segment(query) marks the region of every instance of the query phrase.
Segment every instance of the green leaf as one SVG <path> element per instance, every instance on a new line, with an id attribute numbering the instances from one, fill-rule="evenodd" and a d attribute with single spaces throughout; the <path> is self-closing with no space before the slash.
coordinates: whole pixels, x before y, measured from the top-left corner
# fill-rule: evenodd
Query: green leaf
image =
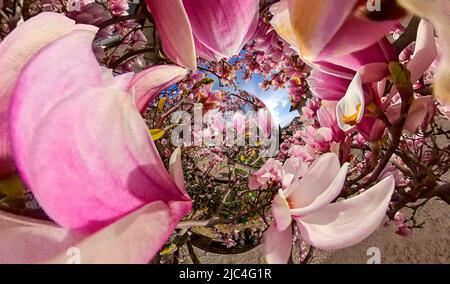
<path id="1" fill-rule="evenodd" d="M 165 134 L 165 130 L 163 129 L 152 129 L 149 131 L 151 135 L 153 140 L 156 141 L 162 138 Z"/>
<path id="2" fill-rule="evenodd" d="M 411 75 L 407 68 L 398 62 L 393 61 L 389 63 L 389 67 L 390 79 L 394 84 L 397 88 L 401 96 L 402 100 L 408 100 L 412 98 L 413 98 L 413 86 L 410 80 Z"/>
<path id="3" fill-rule="evenodd" d="M 160 99 L 158 103 L 158 110 L 161 111 L 162 111 L 165 105 L 167 99 L 168 98 L 164 97 Z"/>
<path id="4" fill-rule="evenodd" d="M 21 208 L 25 206 L 25 200 L 26 188 L 25 186 L 17 175 L 13 175 L 5 179 L 0 181 L 0 204 L 8 207 L 17 208 Z"/>
<path id="5" fill-rule="evenodd" d="M 168 255 L 174 253 L 178 248 L 179 247 L 175 244 L 170 244 L 170 245 L 166 247 L 162 250 L 161 249 L 160 255 Z"/>
<path id="6" fill-rule="evenodd" d="M 0 195 L 2 195 L 9 198 L 20 199 L 21 199 L 25 198 L 26 188 L 25 186 L 17 175 L 13 175 L 4 180 L 0 180 Z"/>

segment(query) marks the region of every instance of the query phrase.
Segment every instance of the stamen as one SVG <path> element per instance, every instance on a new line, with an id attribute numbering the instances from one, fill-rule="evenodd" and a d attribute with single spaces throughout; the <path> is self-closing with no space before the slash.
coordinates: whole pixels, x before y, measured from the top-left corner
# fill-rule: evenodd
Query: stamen
<path id="1" fill-rule="evenodd" d="M 349 115 L 345 115 L 345 113 L 342 117 L 343 122 L 351 126 L 355 126 L 357 124 L 357 120 L 361 110 L 361 106 L 359 103 L 357 106 L 357 112 L 355 114 Z"/>
<path id="2" fill-rule="evenodd" d="M 287 201 L 289 208 L 292 209 L 294 208 L 294 205 L 292 201 L 288 198 Z"/>

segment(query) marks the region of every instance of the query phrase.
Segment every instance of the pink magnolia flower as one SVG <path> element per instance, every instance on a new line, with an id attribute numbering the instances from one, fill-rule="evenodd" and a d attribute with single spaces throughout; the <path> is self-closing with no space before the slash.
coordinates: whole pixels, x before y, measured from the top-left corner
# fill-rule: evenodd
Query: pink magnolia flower
<path id="1" fill-rule="evenodd" d="M 349 131 L 355 127 L 370 141 L 375 140 L 382 136 L 384 131 L 383 123 L 376 120 L 377 112 L 382 111 L 391 103 L 389 97 L 382 106 L 380 94 L 385 90 L 377 88 L 384 86 L 382 82 L 387 74 L 387 64 L 380 62 L 365 65 L 360 68 L 347 88 L 345 95 L 339 102 L 337 106 L 337 120 L 340 128 L 344 131 Z M 411 82 L 414 83 L 420 78 L 433 62 L 436 57 L 436 48 L 434 40 L 433 30 L 429 22 L 422 20 L 419 26 L 417 35 L 416 48 L 414 53 L 407 66 L 411 74 Z M 412 128 L 417 129 L 418 124 L 414 127 L 415 121 L 422 117 L 421 123 L 427 113 L 432 111 L 432 106 L 428 107 L 423 107 L 423 101 L 418 101 L 411 110 L 411 116 L 407 122 L 407 129 Z M 398 113 L 400 104 L 390 108 L 391 117 Z M 340 89 L 333 88 L 338 92 L 345 87 L 341 84 Z M 393 95 L 398 92 L 394 87 L 391 93 Z M 334 80 L 339 82 L 345 80 L 340 78 Z"/>
<path id="2" fill-rule="evenodd" d="M 85 1 L 80 1 L 80 5 L 79 9 L 75 9 L 67 13 L 67 16 L 73 19 L 78 23 L 94 25 L 98 25 L 107 20 L 111 18 L 111 16 L 105 8 L 101 4 L 96 2 L 93 0 L 89 0 Z"/>
<path id="3" fill-rule="evenodd" d="M 202 103 L 204 111 L 206 112 L 212 110 L 217 109 L 220 105 L 223 100 L 224 100 L 224 96 L 223 92 L 219 90 L 213 91 L 212 90 L 213 85 L 207 85 L 209 86 L 205 86 L 202 90 L 197 93 L 199 100 L 200 103 Z"/>
<path id="4" fill-rule="evenodd" d="M 282 165 L 280 161 L 271 158 L 257 171 L 250 176 L 249 181 L 249 189 L 253 190 L 261 188 L 266 189 L 269 184 L 277 184 L 281 182 L 282 176 Z"/>
<path id="5" fill-rule="evenodd" d="M 109 0 L 108 3 L 109 8 L 114 15 L 121 15 L 129 9 L 129 7 L 128 0 Z"/>
<path id="6" fill-rule="evenodd" d="M 233 123 L 233 127 L 238 135 L 242 135 L 243 137 L 246 127 L 246 116 L 240 112 L 236 112 L 233 116 L 232 123 Z"/>
<path id="7" fill-rule="evenodd" d="M 384 110 L 390 103 L 390 99 L 386 100 L 384 105 L 381 104 L 381 97 L 379 93 L 384 90 L 379 91 L 377 82 L 381 82 L 387 73 L 387 64 L 383 63 L 372 63 L 361 67 L 347 88 L 345 96 L 340 100 L 337 106 L 337 120 L 340 128 L 344 131 L 348 131 L 356 126 L 368 140 L 377 140 L 383 133 L 384 129 L 383 125 L 380 121 L 376 121 L 376 112 Z M 436 48 L 434 40 L 433 30 L 429 22 L 422 20 L 419 26 L 418 31 L 415 51 L 411 59 L 407 65 L 408 69 L 411 73 L 411 82 L 414 83 L 420 78 L 433 62 L 436 57 Z M 428 100 L 423 99 L 414 103 L 412 108 L 405 128 L 412 132 L 416 130 L 418 126 L 423 120 L 427 113 L 431 113 L 434 109 L 432 103 Z M 389 117 L 398 117 L 399 111 L 400 103 L 389 107 L 387 113 Z M 395 94 L 397 91 L 394 87 L 391 94 Z M 345 87 L 341 84 L 340 91 Z M 343 79 L 334 79 L 337 81 L 343 81 Z"/>
<path id="8" fill-rule="evenodd" d="M 303 141 L 314 149 L 324 153 L 329 151 L 331 142 L 333 141 L 333 133 L 331 129 L 324 127 L 316 128 L 312 126 L 306 126 L 301 132 L 301 134 Z"/>
<path id="9" fill-rule="evenodd" d="M 404 127 L 404 129 L 408 131 L 412 134 L 416 132 L 418 128 L 426 130 L 433 116 L 435 109 L 435 104 L 433 98 L 429 96 L 415 98 L 411 105 Z M 393 123 L 399 118 L 401 111 L 401 102 L 391 105 L 386 111 L 386 115 L 391 123 Z"/>
<path id="10" fill-rule="evenodd" d="M 428 1 L 414 0 L 398 0 L 399 4 L 403 6 L 413 13 L 429 20 L 433 23 L 435 29 L 438 36 L 439 46 L 443 47 L 441 51 L 442 55 L 439 66 L 435 74 L 434 81 L 434 91 L 438 100 L 444 104 L 450 104 L 450 35 L 450 31 L 448 28 L 450 24 L 450 17 L 448 16 L 450 12 L 450 5 L 449 1 L 443 0 Z"/>
<path id="11" fill-rule="evenodd" d="M 147 4 L 154 18 L 158 30 L 160 34 L 164 50 L 168 57 L 178 64 L 194 70 L 197 66 L 196 60 L 197 56 L 210 60 L 219 60 L 223 58 L 229 58 L 239 53 L 247 42 L 252 38 L 257 28 L 259 16 L 259 0 L 236 0 L 232 1 L 224 0 L 146 0 Z"/>
<path id="12" fill-rule="evenodd" d="M 205 115 L 203 119 L 207 127 L 206 131 L 209 132 L 208 136 L 210 136 L 209 139 L 213 136 L 223 135 L 224 129 L 225 131 L 226 124 L 224 120 L 223 113 L 216 109 L 211 111 L 210 111 Z"/>
<path id="13" fill-rule="evenodd" d="M 274 159 L 270 159 L 256 172 L 250 177 L 249 182 L 249 188 L 252 190 L 261 188 L 266 189 L 270 185 L 276 185 L 280 184 L 282 188 L 285 188 L 291 184 L 293 180 L 300 178 L 306 170 L 307 166 L 305 162 L 299 158 L 295 157 L 290 157 L 292 158 L 287 159 L 283 165 L 280 161 Z"/>
<path id="14" fill-rule="evenodd" d="M 376 119 L 376 112 L 381 106 L 380 96 L 377 94 L 375 89 L 368 83 L 377 82 L 384 78 L 387 74 L 387 63 L 373 63 L 362 67 L 356 74 L 349 86 L 344 97 L 338 102 L 336 109 L 336 116 L 339 127 L 344 131 L 348 131 L 352 129 L 356 126 L 365 127 L 362 123 L 363 119 L 365 119 L 366 124 L 370 124 L 364 134 L 371 137 L 372 128 Z M 370 113 L 367 118 L 366 113 Z"/>
<path id="15" fill-rule="evenodd" d="M 301 119 L 304 120 L 314 119 L 320 107 L 320 101 L 315 98 L 309 98 L 305 101 L 307 102 L 302 106 L 301 110 L 302 114 Z"/>
<path id="16" fill-rule="evenodd" d="M 359 18 L 355 14 L 360 3 L 356 1 L 348 1 L 342 9 L 335 9 L 334 1 L 285 0 L 271 6 L 271 11 L 274 16 L 271 23 L 279 34 L 283 38 L 296 48 L 302 58 L 314 68 L 308 82 L 313 94 L 324 100 L 340 100 L 337 110 L 337 120 L 341 129 L 347 132 L 355 127 L 369 140 L 376 140 L 383 135 L 385 128 L 381 122 L 376 119 L 377 108 L 382 108 L 380 95 L 384 92 L 384 80 L 387 73 L 385 68 L 387 61 L 396 60 L 396 52 L 384 36 L 399 21 L 393 20 L 377 22 Z M 436 58 L 436 50 L 432 26 L 424 19 L 419 25 L 415 52 L 408 64 L 408 68 L 411 73 L 411 80 L 414 84 L 424 73 Z M 316 13 L 310 13 L 308 8 L 315 8 Z M 392 88 L 392 95 L 396 94 L 396 89 Z M 363 32 L 370 27 L 371 32 Z M 322 15 L 319 21 L 317 15 Z M 389 98 L 386 103 L 390 103 Z"/>
<path id="17" fill-rule="evenodd" d="M 411 81 L 413 84 L 422 77 L 436 59 L 438 55 L 438 52 L 435 39 L 435 34 L 433 26 L 429 21 L 425 20 L 421 20 L 420 25 L 419 23 L 415 44 L 414 51 L 410 59 L 407 64 L 407 67 L 411 74 Z"/>
<path id="18" fill-rule="evenodd" d="M 373 45 L 365 49 L 336 58 L 331 58 L 314 63 L 314 69 L 311 73 L 311 75 L 307 80 L 313 94 L 323 100 L 336 101 L 340 100 L 346 93 L 352 81 L 358 73 L 367 68 L 367 66 L 385 65 L 391 61 L 395 61 L 395 51 L 392 45 L 384 38 Z M 382 72 L 375 69 L 374 78 L 369 78 L 373 70 L 365 71 L 365 80 L 364 84 L 372 83 L 372 88 L 378 88 L 377 83 L 383 79 L 387 72 Z"/>
<path id="19" fill-rule="evenodd" d="M 272 127 L 274 127 L 274 122 L 272 116 L 270 112 L 267 108 L 261 108 L 263 109 L 259 109 L 256 115 L 256 119 L 257 125 L 261 132 L 260 132 L 264 138 L 269 138 L 272 132 Z"/>
<path id="20" fill-rule="evenodd" d="M 316 155 L 316 151 L 310 145 L 306 144 L 308 145 L 295 145 L 290 148 L 288 154 L 292 157 L 296 157 L 301 158 L 304 162 L 309 162 L 315 159 Z"/>
<path id="21" fill-rule="evenodd" d="M 336 117 L 336 102 L 328 101 L 323 100 L 321 103 L 322 105 L 317 112 L 317 119 L 320 125 L 320 126 L 328 128 L 332 130 L 332 137 L 333 141 L 338 142 L 342 142 L 345 137 L 344 132 L 339 128 Z"/>
<path id="22" fill-rule="evenodd" d="M 408 221 L 405 216 L 402 212 L 397 212 L 394 217 L 393 220 L 389 220 L 385 222 L 384 227 L 389 227 L 392 223 L 395 225 L 396 229 L 395 233 L 403 237 L 409 237 L 411 236 L 413 232 L 412 228 L 409 224 L 408 226 Z"/>
<path id="23" fill-rule="evenodd" d="M 148 262 L 165 242 L 178 222 L 191 208 L 191 201 L 185 190 L 179 150 L 172 157 L 169 171 L 166 170 L 139 110 L 147 101 L 152 99 L 164 85 L 172 84 L 187 75 L 186 69 L 175 66 L 156 66 L 138 74 L 128 73 L 113 78 L 111 71 L 100 68 L 91 47 L 97 29 L 91 26 L 79 25 L 61 15 L 42 13 L 18 27 L 0 44 L 2 68 L 8 68 L 7 78 L 0 81 L 2 93 L 2 104 L 7 100 L 6 112 L 10 114 L 2 117 L 6 122 L 8 133 L 0 133 L 11 137 L 14 161 L 21 176 L 49 217 L 64 228 L 47 229 L 37 225 L 35 221 L 23 222 L 14 217 L 7 217 L 0 230 L 11 241 L 18 236 L 24 236 L 23 242 L 9 247 L 7 257 L 14 257 L 15 253 L 10 249 L 19 247 L 17 257 L 5 262 L 48 261 L 35 255 L 40 247 L 40 240 L 48 238 L 55 240 L 44 255 L 53 257 L 66 247 L 64 235 L 68 235 L 67 241 L 73 240 L 68 230 L 76 231 L 79 237 L 87 240 L 79 245 L 89 261 L 107 262 L 109 253 L 113 262 L 123 262 Z M 147 221 L 142 237 L 149 237 L 149 243 L 139 240 L 141 232 L 137 228 Z M 115 252 L 111 247 L 115 242 L 116 235 L 120 250 Z M 91 237 L 86 237 L 110 225 L 114 224 Z M 35 251 L 25 249 L 28 245 L 36 247 Z M 0 247 L 11 243 L 0 242 Z M 124 230 L 122 235 L 117 229 Z M 136 237 L 137 243 L 131 243 Z"/>
<path id="24" fill-rule="evenodd" d="M 307 243 L 320 249 L 329 250 L 339 249 L 353 245 L 368 237 L 378 226 L 384 217 L 395 186 L 394 179 L 390 176 L 363 193 L 349 199 L 332 203 L 339 195 L 346 179 L 348 164 L 340 165 L 337 155 L 333 153 L 328 153 L 321 156 L 303 175 L 301 179 L 295 180 L 285 189 L 280 189 L 273 201 L 272 209 L 276 222 L 264 234 L 265 255 L 268 263 L 286 263 L 291 253 L 292 247 L 292 221 L 296 222 L 299 228 L 302 239 Z"/>

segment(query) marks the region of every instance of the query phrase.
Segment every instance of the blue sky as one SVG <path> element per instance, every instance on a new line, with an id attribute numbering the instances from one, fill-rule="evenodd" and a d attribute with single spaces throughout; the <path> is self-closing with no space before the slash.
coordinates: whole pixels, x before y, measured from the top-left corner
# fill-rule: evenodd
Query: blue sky
<path id="1" fill-rule="evenodd" d="M 259 86 L 259 83 L 263 81 L 262 77 L 258 75 L 254 75 L 252 79 L 248 82 L 244 82 L 240 79 L 238 80 L 239 88 L 248 92 L 254 95 L 260 99 L 266 106 L 270 111 L 276 123 L 280 124 L 283 127 L 289 124 L 294 118 L 298 116 L 298 111 L 290 112 L 290 107 L 289 96 L 286 89 L 281 88 L 276 91 L 271 88 L 267 91 L 262 90 Z"/>
<path id="2" fill-rule="evenodd" d="M 276 91 L 271 88 L 266 91 L 262 90 L 259 86 L 259 83 L 263 82 L 264 78 L 260 75 L 254 74 L 252 80 L 245 82 L 242 79 L 242 71 L 238 71 L 236 83 L 239 89 L 244 90 L 253 95 L 257 97 L 264 103 L 271 113 L 274 120 L 282 127 L 289 125 L 294 118 L 298 116 L 298 111 L 290 112 L 290 107 L 289 96 L 286 89 L 281 89 L 281 88 Z M 220 89 L 218 82 L 216 80 L 216 88 Z M 235 91 L 231 88 L 224 88 L 228 91 Z"/>

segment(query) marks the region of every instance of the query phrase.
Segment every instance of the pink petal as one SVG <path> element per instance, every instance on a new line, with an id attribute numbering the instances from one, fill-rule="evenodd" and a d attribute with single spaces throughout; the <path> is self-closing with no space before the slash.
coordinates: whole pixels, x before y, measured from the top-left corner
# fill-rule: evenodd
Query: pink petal
<path id="1" fill-rule="evenodd" d="M 270 8 L 270 12 L 273 16 L 270 23 L 278 34 L 281 37 L 287 42 L 295 49 L 299 52 L 299 48 L 294 30 L 292 26 L 289 10 L 288 0 L 282 0 L 274 4 Z"/>
<path id="2" fill-rule="evenodd" d="M 123 91 L 103 86 L 101 71 L 90 48 L 92 36 L 84 31 L 77 31 L 52 43 L 33 58 L 23 71 L 14 92 L 12 111 L 12 138 L 17 164 L 21 174 L 48 215 L 56 222 L 64 227 L 89 232 L 95 231 L 103 227 L 150 202 L 159 201 L 167 202 L 180 200 L 189 201 L 168 174 L 161 160 L 144 122 L 135 106 L 131 96 Z M 188 205 L 176 210 L 185 214 L 191 209 Z"/>
<path id="3" fill-rule="evenodd" d="M 361 81 L 363 84 L 381 81 L 382 80 L 387 76 L 388 72 L 388 64 L 384 62 L 374 62 L 376 63 L 371 63 L 361 67 L 356 74 L 361 76 Z"/>
<path id="4" fill-rule="evenodd" d="M 426 117 L 427 113 L 430 108 L 434 103 L 432 98 L 429 96 L 424 97 L 420 97 L 415 99 L 411 105 L 404 128 L 411 133 L 415 133 L 421 125 Z M 394 123 L 399 117 L 401 109 L 401 102 L 389 107 L 386 111 L 386 114 L 390 122 Z"/>
<path id="5" fill-rule="evenodd" d="M 80 25 L 75 25 L 75 22 L 60 14 L 50 13 L 42 13 L 17 26 L 0 44 L 0 68 L 3 68 L 0 78 L 0 175 L 0 179 L 13 173 L 14 167 L 9 136 L 9 121 L 7 118 L 10 104 L 11 92 L 22 69 L 30 58 L 48 43 L 69 32 L 74 29 L 85 28 L 97 28 Z"/>
<path id="6" fill-rule="evenodd" d="M 10 120 L 15 123 L 11 126 L 11 136 L 15 136 L 14 132 L 29 139 L 21 139 L 14 146 L 16 164 L 25 162 L 20 157 L 29 157 L 33 152 L 34 142 L 32 138 L 37 127 L 41 120 L 53 106 L 68 96 L 78 92 L 82 89 L 97 85 L 101 83 L 105 75 L 99 65 L 92 51 L 92 42 L 96 33 L 89 31 L 75 30 L 46 46 L 38 55 L 32 58 L 24 69 L 13 91 L 11 106 L 11 116 Z M 27 171 L 21 173 L 23 179 L 27 181 Z"/>
<path id="7" fill-rule="evenodd" d="M 61 252 L 66 250 L 71 247 L 83 238 L 83 236 L 75 233 L 71 233 L 66 229 L 57 226 L 53 223 L 38 220 L 19 216 L 0 211 L 0 232 L 1 236 L 0 241 L 0 263 L 36 263 L 46 261 Z"/>
<path id="8" fill-rule="evenodd" d="M 344 116 L 350 116 L 357 114 L 355 121 L 359 126 L 364 117 L 365 109 L 366 105 L 365 101 L 363 84 L 380 81 L 386 77 L 388 69 L 388 65 L 385 63 L 371 63 L 360 68 L 350 84 L 344 97 L 338 102 L 336 110 L 336 115 L 339 127 L 344 131 L 352 130 L 355 125 L 348 124 L 343 120 Z"/>
<path id="9" fill-rule="evenodd" d="M 264 246 L 264 252 L 267 264 L 286 264 L 288 261 L 291 254 L 292 248 L 292 229 L 290 225 L 286 230 L 279 232 L 273 224 L 264 234 L 263 240 Z"/>
<path id="10" fill-rule="evenodd" d="M 324 59 L 333 57 L 337 57 L 363 50 L 371 46 L 380 40 L 383 40 L 387 33 L 400 22 L 396 20 L 376 21 L 358 18 L 354 15 L 350 15 L 333 38 L 320 53 L 320 59 Z M 370 54 L 364 54 L 370 58 Z M 325 29 L 322 33 L 326 33 Z M 385 59 L 382 61 L 386 61 L 386 57 Z"/>
<path id="11" fill-rule="evenodd" d="M 278 231 L 283 231 L 290 225 L 291 225 L 292 220 L 292 216 L 290 211 L 289 204 L 286 198 L 282 189 L 280 189 L 277 195 L 276 194 L 272 203 L 272 210 L 276 223 L 276 227 Z"/>
<path id="12" fill-rule="evenodd" d="M 329 128 L 322 127 L 317 130 L 316 139 L 317 140 L 323 142 L 327 142 L 332 140 L 333 136 L 332 130 Z"/>
<path id="13" fill-rule="evenodd" d="M 337 101 L 341 99 L 345 94 L 348 87 L 351 81 L 316 70 L 313 70 L 307 80 L 308 83 L 313 94 L 319 98 L 325 100 Z"/>
<path id="14" fill-rule="evenodd" d="M 260 133 L 265 137 L 262 138 L 269 138 L 271 134 L 274 121 L 270 112 L 267 108 L 263 108 L 263 109 L 258 110 L 256 119 L 258 127 L 261 131 Z"/>
<path id="15" fill-rule="evenodd" d="M 411 12 L 424 18 L 428 19 L 432 22 L 437 33 L 439 44 L 442 48 L 442 57 L 434 78 L 434 92 L 437 98 L 442 104 L 450 104 L 450 29 L 448 28 L 450 25 L 450 5 L 449 1 L 445 0 L 424 1 L 420 0 L 399 0 L 399 4 L 401 4 Z"/>
<path id="16" fill-rule="evenodd" d="M 226 58 L 239 54 L 243 47 L 255 32 L 259 18 L 259 0 L 235 0 L 231 1 L 227 0 L 184 0 L 183 2 L 191 23 L 193 32 L 198 41 L 212 51 Z"/>
<path id="17" fill-rule="evenodd" d="M 158 201 L 149 204 L 138 210 L 122 218 L 100 231 L 92 235 L 74 246 L 79 249 L 81 257 L 81 263 L 86 264 L 147 264 L 158 252 L 172 233 L 180 217 L 173 209 L 173 205 L 169 206 L 162 202 Z M 48 261 L 50 263 L 66 263 L 68 258 L 65 252 Z"/>
<path id="18" fill-rule="evenodd" d="M 384 218 L 388 206 L 395 186 L 395 182 L 393 177 L 389 176 L 365 192 L 349 199 L 331 204 L 320 210 L 302 218 L 298 219 L 298 223 L 302 238 L 309 244 L 319 249 L 330 250 L 338 249 L 354 245 L 367 237 L 377 228 Z"/>
<path id="19" fill-rule="evenodd" d="M 375 63 L 382 63 L 386 64 L 391 61 L 396 60 L 396 52 L 391 43 L 385 37 L 374 44 L 366 48 L 347 54 L 338 57 L 328 58 L 326 60 L 327 63 L 331 63 L 337 66 L 346 68 L 355 72 L 359 70 L 361 67 Z M 323 61 L 317 61 L 316 64 L 319 65 L 323 64 Z M 339 73 L 335 75 L 339 77 Z"/>
<path id="20" fill-rule="evenodd" d="M 282 171 L 282 184 L 283 188 L 285 188 L 289 186 L 293 181 L 303 176 L 303 175 L 307 170 L 307 165 L 300 159 L 295 157 L 291 157 L 285 161 Z"/>
<path id="21" fill-rule="evenodd" d="M 159 201 L 150 204 L 120 219 L 99 232 L 87 237 L 72 231 L 59 227 L 52 223 L 18 216 L 6 213 L 0 211 L 0 230 L 2 237 L 0 241 L 0 263 L 57 263 L 64 264 L 70 261 L 71 256 L 69 249 L 74 248 L 78 250 L 81 263 L 85 264 L 106 263 L 115 263 L 119 264 L 132 263 L 146 264 L 152 259 L 169 237 L 180 217 L 176 209 L 179 205 L 172 203 L 170 207 Z"/>
<path id="22" fill-rule="evenodd" d="M 411 81 L 414 83 L 423 76 L 425 72 L 435 60 L 437 56 L 437 51 L 435 39 L 434 30 L 432 24 L 426 20 L 421 20 L 418 28 L 414 54 L 413 55 L 407 66 L 408 69 L 411 73 Z"/>
<path id="23" fill-rule="evenodd" d="M 377 22 L 358 18 L 353 15 L 354 8 L 358 1 L 356 0 L 340 2 L 338 10 L 336 7 L 336 2 L 332 0 L 317 1 L 313 0 L 288 0 L 288 2 L 292 26 L 296 35 L 298 46 L 303 56 L 308 62 L 312 62 L 332 57 L 339 57 L 368 47 L 384 37 L 387 32 L 398 22 L 396 21 L 385 21 Z"/>
<path id="24" fill-rule="evenodd" d="M 162 1 L 158 0 L 145 0 L 151 12 L 161 40 L 166 55 L 178 65 L 194 70 L 197 70 L 196 54 L 193 35 L 191 25 L 182 0 L 166 0 Z"/>
<path id="25" fill-rule="evenodd" d="M 157 65 L 149 68 L 135 75 L 131 83 L 130 89 L 130 93 L 135 96 L 136 105 L 141 112 L 145 111 L 149 102 L 155 98 L 161 91 L 175 84 L 186 77 L 188 73 L 188 70 L 174 65 Z"/>
<path id="26" fill-rule="evenodd" d="M 50 217 L 62 226 L 87 231 L 94 231 L 102 227 L 149 202 L 160 200 L 167 202 L 174 200 L 187 200 L 167 173 L 145 125 L 132 102 L 125 93 L 116 93 L 110 89 L 95 89 L 83 92 L 60 103 L 47 114 L 35 132 L 33 153 L 31 157 L 22 157 L 25 161 L 20 164 L 21 171 L 27 172 L 29 183 L 37 199 Z M 77 124 L 63 121 L 66 116 L 77 118 Z M 108 122 L 102 125 L 101 121 Z M 191 208 L 186 208 L 185 213 Z"/>
<path id="27" fill-rule="evenodd" d="M 345 164 L 341 170 L 339 159 L 335 153 L 327 153 L 322 155 L 319 159 L 314 162 L 310 169 L 299 182 L 291 185 L 287 190 L 286 196 L 288 197 L 292 205 L 291 213 L 297 215 L 302 215 L 316 208 L 331 202 L 339 193 L 342 188 L 342 184 L 338 189 L 342 176 L 346 175 L 347 166 Z"/>
<path id="28" fill-rule="evenodd" d="M 102 68 L 103 73 L 103 77 L 105 84 L 115 89 L 121 90 L 124 91 L 128 91 L 130 87 L 130 85 L 132 81 L 135 76 L 135 74 L 131 72 L 127 73 L 123 73 L 116 76 L 114 76 L 113 71 L 112 69 Z"/>
<path id="29" fill-rule="evenodd" d="M 377 141 L 381 139 L 384 135 L 386 130 L 386 126 L 384 122 L 378 119 L 373 122 L 369 124 L 369 123 L 366 131 L 360 129 L 359 127 L 364 124 L 364 119 L 360 125 L 358 125 L 358 129 L 363 136 L 367 136 L 366 132 L 367 133 L 369 133 L 368 137 L 368 141 Z"/>
<path id="30" fill-rule="evenodd" d="M 313 94 L 318 97 L 324 100 L 338 101 L 344 97 L 350 85 L 352 79 L 354 79 L 355 75 L 354 71 L 349 71 L 348 75 L 351 79 L 347 79 L 347 76 L 341 77 L 342 73 L 331 74 L 331 70 L 327 68 L 330 74 L 319 70 L 324 69 L 319 66 L 324 64 L 322 63 L 317 64 L 318 69 L 313 70 L 307 80 Z M 352 65 L 356 66 L 360 66 L 358 70 L 361 77 L 362 83 L 368 83 L 380 81 L 386 77 L 388 69 L 388 65 L 384 61 L 371 63 L 367 60 L 368 63 L 361 67 L 360 63 Z M 346 61 L 350 60 L 351 56 L 346 56 Z"/>
<path id="31" fill-rule="evenodd" d="M 170 159 L 169 164 L 169 172 L 170 176 L 177 186 L 179 190 L 189 198 L 186 188 L 183 170 L 182 165 L 181 153 L 181 149 L 179 146 L 173 153 Z"/>
<path id="32" fill-rule="evenodd" d="M 309 61 L 313 61 L 331 40 L 334 35 L 344 23 L 357 1 L 355 0 L 342 2 L 338 10 L 334 1 L 294 0 L 288 0 L 288 8 L 290 13 L 291 21 L 296 37 L 297 45 L 301 51 L 302 55 Z"/>
<path id="33" fill-rule="evenodd" d="M 348 164 L 344 164 L 332 182 L 325 191 L 318 193 L 317 197 L 308 205 L 302 208 L 294 208 L 290 210 L 291 214 L 298 216 L 303 216 L 319 210 L 331 202 L 338 197 L 341 192 L 346 179 L 348 168 Z"/>
<path id="34" fill-rule="evenodd" d="M 199 57 L 211 61 L 220 61 L 223 57 L 222 55 L 210 49 L 200 42 L 194 35 L 194 39 L 196 51 Z"/>

